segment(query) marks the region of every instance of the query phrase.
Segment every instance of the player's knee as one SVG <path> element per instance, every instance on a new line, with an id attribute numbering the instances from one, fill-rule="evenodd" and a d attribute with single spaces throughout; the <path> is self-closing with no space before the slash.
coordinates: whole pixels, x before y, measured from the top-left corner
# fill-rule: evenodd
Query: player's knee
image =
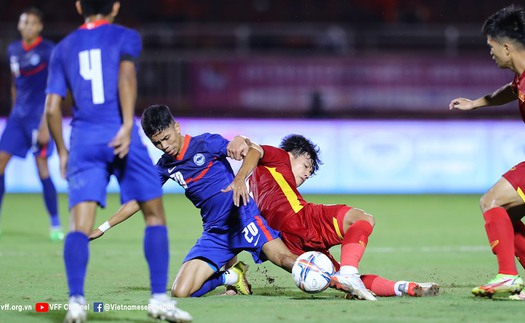
<path id="1" fill-rule="evenodd" d="M 370 223 L 373 228 L 375 225 L 375 219 L 372 215 L 365 213 L 364 217 L 364 221 L 366 221 Z"/>
<path id="2" fill-rule="evenodd" d="M 500 202 L 493 195 L 493 194 L 486 193 L 481 197 L 480 202 L 480 208 L 483 213 L 493 208 L 502 206 Z"/>
<path id="3" fill-rule="evenodd" d="M 371 224 L 369 225 L 375 226 L 375 218 L 371 215 L 362 210 L 354 208 L 347 213 L 345 217 L 345 221 L 347 225 L 351 225 L 356 222 L 359 221 L 365 221 L 369 223 Z"/>
<path id="4" fill-rule="evenodd" d="M 191 296 L 190 291 L 189 289 L 185 288 L 184 289 L 181 285 L 174 282 L 171 289 L 171 296 L 173 297 L 182 298 L 189 297 Z"/>

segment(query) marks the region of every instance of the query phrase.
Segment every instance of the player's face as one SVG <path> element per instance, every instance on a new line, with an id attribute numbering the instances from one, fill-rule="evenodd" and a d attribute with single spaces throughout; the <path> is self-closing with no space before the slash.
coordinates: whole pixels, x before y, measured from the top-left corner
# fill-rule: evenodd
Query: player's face
<path id="1" fill-rule="evenodd" d="M 290 154 L 291 164 L 296 183 L 296 187 L 298 187 L 304 183 L 311 175 L 313 170 L 312 162 L 309 156 L 304 154 L 296 157 Z"/>
<path id="2" fill-rule="evenodd" d="M 175 158 L 179 153 L 182 147 L 183 143 L 183 137 L 180 133 L 180 126 L 177 122 L 172 125 L 164 130 L 150 137 L 151 142 L 155 145 L 155 147 L 167 154 Z"/>
<path id="3" fill-rule="evenodd" d="M 31 42 L 32 41 L 39 36 L 43 28 L 42 22 L 40 20 L 38 16 L 31 14 L 24 13 L 20 17 L 18 25 L 18 29 L 21 35 L 23 40 L 27 42 Z"/>
<path id="4" fill-rule="evenodd" d="M 498 42 L 489 36 L 487 38 L 487 44 L 489 45 L 490 49 L 490 53 L 492 58 L 500 68 L 506 68 L 509 66 L 510 58 L 508 49 L 505 44 Z"/>

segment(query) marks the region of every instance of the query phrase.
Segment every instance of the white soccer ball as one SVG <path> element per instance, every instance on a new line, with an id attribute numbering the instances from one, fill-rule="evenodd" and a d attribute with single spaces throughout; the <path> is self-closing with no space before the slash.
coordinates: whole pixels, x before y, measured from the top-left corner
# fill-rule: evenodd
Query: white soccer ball
<path id="1" fill-rule="evenodd" d="M 299 256 L 295 262 L 292 271 L 293 280 L 298 287 L 305 292 L 310 293 L 317 293 L 325 290 L 329 285 L 331 277 L 335 271 L 335 267 L 329 258 L 323 253 L 316 251 L 309 251 Z"/>

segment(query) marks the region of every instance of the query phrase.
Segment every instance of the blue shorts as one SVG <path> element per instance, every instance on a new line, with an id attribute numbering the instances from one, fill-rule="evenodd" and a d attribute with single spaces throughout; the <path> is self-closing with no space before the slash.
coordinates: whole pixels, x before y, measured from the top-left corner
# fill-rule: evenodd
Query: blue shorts
<path id="1" fill-rule="evenodd" d="M 37 142 L 37 136 L 40 123 L 40 119 L 11 117 L 10 115 L 8 119 L 0 141 L 0 151 L 4 151 L 14 156 L 25 158 L 30 149 L 33 155 L 47 158 L 54 152 L 54 142 L 51 137 L 47 145 L 39 145 Z"/>
<path id="2" fill-rule="evenodd" d="M 111 175 L 116 175 L 120 188 L 120 199 L 122 204 L 132 200 L 143 202 L 151 200 L 162 196 L 162 190 L 160 181 L 146 148 L 140 140 L 132 140 L 128 154 L 123 160 L 113 155 L 113 148 L 106 145 L 83 145 L 79 147 L 72 148 L 69 157 L 67 173 L 69 201 L 69 209 L 81 202 L 90 201 L 96 201 L 101 207 L 105 207 L 106 202 L 107 186 Z"/>
<path id="3" fill-rule="evenodd" d="M 203 232 L 202 236 L 200 237 L 184 259 L 184 262 L 198 258 L 206 261 L 215 266 L 219 270 L 225 263 L 244 250 L 248 251 L 252 256 L 255 263 L 261 263 L 267 259 L 262 250 L 264 244 L 280 236 L 279 232 L 270 228 L 267 224 L 265 219 L 258 214 L 251 219 L 246 219 L 240 223 L 231 226 L 228 232 L 218 230 L 216 231 L 212 230 Z"/>

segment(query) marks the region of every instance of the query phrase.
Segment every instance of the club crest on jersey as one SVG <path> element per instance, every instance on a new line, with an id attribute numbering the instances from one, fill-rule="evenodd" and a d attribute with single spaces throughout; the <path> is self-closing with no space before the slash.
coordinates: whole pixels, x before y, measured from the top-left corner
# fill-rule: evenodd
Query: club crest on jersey
<path id="1" fill-rule="evenodd" d="M 35 54 L 31 55 L 31 56 L 29 60 L 32 66 L 33 65 L 38 65 L 40 62 L 40 56 L 38 54 Z"/>
<path id="2" fill-rule="evenodd" d="M 199 153 L 195 155 L 194 155 L 193 159 L 194 163 L 198 166 L 202 166 L 205 162 L 205 158 L 203 154 Z"/>

